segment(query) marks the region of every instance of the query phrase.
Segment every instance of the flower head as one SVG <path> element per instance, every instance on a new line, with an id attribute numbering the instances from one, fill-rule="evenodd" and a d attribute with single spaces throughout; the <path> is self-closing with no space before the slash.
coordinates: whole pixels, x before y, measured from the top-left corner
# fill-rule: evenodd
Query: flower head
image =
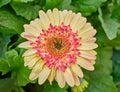
<path id="1" fill-rule="evenodd" d="M 96 38 L 93 36 L 96 34 L 96 30 L 91 26 L 91 24 L 86 22 L 86 18 L 82 17 L 80 13 L 74 13 L 71 11 L 64 10 L 59 12 L 56 8 L 52 10 L 54 11 L 48 10 L 46 13 L 41 10 L 39 13 L 40 18 L 35 19 L 35 20 L 30 22 L 30 24 L 25 24 L 24 27 L 25 31 L 21 35 L 22 37 L 28 40 L 29 41 L 24 42 L 19 45 L 20 48 L 25 48 L 28 50 L 23 53 L 24 61 L 24 65 L 29 67 L 32 71 L 30 75 L 30 79 L 33 80 L 38 78 L 38 84 L 42 84 L 48 79 L 51 85 L 54 78 L 58 83 L 58 84 L 61 88 L 65 86 L 66 82 L 69 86 L 73 87 L 74 85 L 78 86 L 80 83 L 79 78 L 83 78 L 83 73 L 81 69 L 81 67 L 86 69 L 89 70 L 94 70 L 94 66 L 96 57 L 96 53 L 93 49 L 97 48 L 97 44 L 95 44 Z"/>

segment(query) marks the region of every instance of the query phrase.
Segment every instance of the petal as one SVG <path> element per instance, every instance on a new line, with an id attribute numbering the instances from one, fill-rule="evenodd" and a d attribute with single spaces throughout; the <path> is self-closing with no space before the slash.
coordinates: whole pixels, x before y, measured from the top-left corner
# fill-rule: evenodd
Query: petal
<path id="1" fill-rule="evenodd" d="M 79 19 L 80 19 L 81 15 L 80 13 L 79 13 L 75 15 L 72 20 L 70 24 L 72 30 L 75 31 L 77 31 L 75 29 Z"/>
<path id="2" fill-rule="evenodd" d="M 44 29 L 46 29 L 47 30 L 50 24 L 50 21 L 48 17 L 45 13 L 44 11 L 40 10 L 39 13 L 40 18 L 41 22 L 44 27 Z"/>
<path id="3" fill-rule="evenodd" d="M 80 51 L 80 56 L 86 58 L 86 59 L 95 60 L 96 58 L 97 57 L 89 52 L 85 51 Z"/>
<path id="4" fill-rule="evenodd" d="M 51 24 L 54 25 L 54 17 L 52 12 L 50 11 L 52 10 L 48 10 L 47 13 L 46 13 L 49 19 Z"/>
<path id="5" fill-rule="evenodd" d="M 78 57 L 77 62 L 77 64 L 84 68 L 88 70 L 94 70 L 94 68 L 93 63 L 81 57 Z"/>
<path id="6" fill-rule="evenodd" d="M 25 41 L 27 42 L 23 42 L 17 46 L 20 48 L 23 48 L 28 49 L 32 48 L 32 44 L 31 46 L 29 41 Z"/>
<path id="7" fill-rule="evenodd" d="M 73 31 L 76 31 L 74 32 L 79 31 L 80 31 L 80 30 L 86 23 L 87 19 L 83 17 L 80 17 L 77 22 L 75 26 L 74 27 Z"/>
<path id="8" fill-rule="evenodd" d="M 83 78 L 83 73 L 81 69 L 78 65 L 75 64 L 71 66 L 71 70 L 78 76 L 81 78 Z"/>
<path id="9" fill-rule="evenodd" d="M 57 8 L 54 8 L 53 10 L 54 22 L 56 26 L 57 24 L 57 27 L 60 23 L 60 14 Z"/>
<path id="10" fill-rule="evenodd" d="M 83 38 L 85 39 L 81 39 L 80 42 L 90 43 L 94 43 L 96 40 L 96 38 L 89 38 L 91 39 L 85 38 L 87 39 Z"/>
<path id="11" fill-rule="evenodd" d="M 67 68 L 64 73 L 64 77 L 66 81 L 69 86 L 73 87 L 75 83 L 74 80 L 73 76 L 70 69 L 68 68 Z"/>
<path id="12" fill-rule="evenodd" d="M 91 31 L 87 31 L 82 34 L 78 34 L 80 35 L 78 36 L 82 38 L 82 40 L 86 39 L 90 39 L 91 38 L 96 34 L 96 30 L 89 30 Z"/>
<path id="13" fill-rule="evenodd" d="M 70 25 L 70 24 L 72 20 L 75 15 L 75 12 L 74 14 L 71 10 L 69 11 L 68 12 L 65 17 L 64 22 L 65 25 Z"/>
<path id="14" fill-rule="evenodd" d="M 24 56 L 28 56 L 36 53 L 37 51 L 33 49 L 28 49 L 30 50 L 25 51 L 23 55 Z"/>
<path id="15" fill-rule="evenodd" d="M 41 61 L 37 62 L 33 68 L 31 73 L 30 74 L 29 79 L 32 80 L 36 80 L 34 79 L 38 78 L 39 74 L 41 71 L 43 67 L 44 64 L 45 63 L 40 60 Z"/>
<path id="16" fill-rule="evenodd" d="M 91 50 L 97 48 L 99 46 L 95 43 L 81 43 L 81 46 L 78 48 L 81 50 Z"/>
<path id="17" fill-rule="evenodd" d="M 48 79 L 51 85 L 52 85 L 52 81 L 54 80 L 55 76 L 55 71 L 56 71 L 54 67 L 53 69 L 52 67 L 51 72 L 48 78 Z"/>
<path id="18" fill-rule="evenodd" d="M 87 24 L 83 26 L 78 32 L 79 35 L 85 34 L 87 32 L 91 30 L 93 30 L 93 28 L 90 23 L 85 23 Z"/>
<path id="19" fill-rule="evenodd" d="M 40 21 L 40 19 L 35 19 L 35 20 L 30 22 L 30 26 L 32 26 L 35 30 L 36 28 L 36 30 L 39 35 L 42 31 L 42 25 Z"/>
<path id="20" fill-rule="evenodd" d="M 25 65 L 27 65 L 30 69 L 35 65 L 38 60 L 40 60 L 40 58 L 39 57 L 35 57 L 28 62 L 26 63 L 25 61 Z"/>
<path id="21" fill-rule="evenodd" d="M 40 71 L 38 82 L 40 85 L 44 83 L 48 77 L 50 73 L 50 69 L 46 66 L 44 66 L 41 72 Z"/>
<path id="22" fill-rule="evenodd" d="M 34 54 L 33 54 L 29 56 L 25 56 L 24 58 L 24 62 L 29 63 L 29 61 L 33 59 L 33 58 L 37 56 Z M 25 65 L 26 67 L 26 64 Z"/>
<path id="23" fill-rule="evenodd" d="M 77 75 L 73 73 L 73 77 L 75 82 L 75 85 L 78 86 L 80 85 L 80 81 Z"/>
<path id="24" fill-rule="evenodd" d="M 65 80 L 63 74 L 63 72 L 59 70 L 57 70 L 56 73 L 56 81 L 57 81 L 59 86 L 62 88 L 65 86 Z"/>
<path id="25" fill-rule="evenodd" d="M 60 12 L 60 24 L 63 23 L 64 23 L 65 18 L 68 12 L 67 10 L 62 10 L 64 11 Z"/>
<path id="26" fill-rule="evenodd" d="M 38 30 L 34 27 L 30 25 L 26 24 L 24 24 L 24 27 L 25 31 L 36 37 L 38 37 L 40 34 L 39 30 Z"/>
<path id="27" fill-rule="evenodd" d="M 22 37 L 32 42 L 35 42 L 37 38 L 36 38 L 27 32 L 23 32 L 21 35 Z"/>

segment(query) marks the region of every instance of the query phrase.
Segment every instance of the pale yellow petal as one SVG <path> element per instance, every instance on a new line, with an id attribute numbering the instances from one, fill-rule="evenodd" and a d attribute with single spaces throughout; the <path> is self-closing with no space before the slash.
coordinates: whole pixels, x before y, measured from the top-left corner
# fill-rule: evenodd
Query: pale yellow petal
<path id="1" fill-rule="evenodd" d="M 40 34 L 39 30 L 38 30 L 34 27 L 30 25 L 26 24 L 24 26 L 25 31 L 36 37 L 38 37 Z"/>
<path id="2" fill-rule="evenodd" d="M 60 12 L 60 24 L 63 23 L 64 23 L 65 18 L 68 12 L 67 10 L 64 10 Z"/>
<path id="3" fill-rule="evenodd" d="M 26 63 L 25 61 L 25 63 L 30 69 L 35 65 L 38 60 L 40 60 L 40 58 L 38 57 L 34 57 L 34 58 L 30 60 L 30 61 Z"/>
<path id="4" fill-rule="evenodd" d="M 22 37 L 32 42 L 35 42 L 37 38 L 30 34 L 31 33 L 26 32 L 22 32 L 21 35 Z"/>
<path id="5" fill-rule="evenodd" d="M 24 62 L 29 62 L 31 60 L 35 57 L 37 56 L 34 54 L 33 55 L 27 56 L 24 57 Z M 26 65 L 25 64 L 25 66 L 26 66 Z"/>
<path id="6" fill-rule="evenodd" d="M 56 71 L 54 67 L 51 69 L 51 70 L 50 74 L 48 78 L 49 81 L 52 86 L 52 82 L 55 78 Z"/>
<path id="7" fill-rule="evenodd" d="M 85 59 L 81 57 L 78 57 L 77 60 L 77 64 L 84 68 L 88 70 L 94 70 L 94 67 L 92 62 Z"/>
<path id="8" fill-rule="evenodd" d="M 80 42 L 90 43 L 94 43 L 96 40 L 96 38 L 89 38 L 91 39 L 85 38 L 87 39 L 81 39 Z"/>
<path id="9" fill-rule="evenodd" d="M 65 25 L 70 25 L 70 24 L 72 20 L 75 15 L 75 12 L 74 14 L 71 10 L 69 11 L 68 12 L 65 17 L 64 22 Z"/>
<path id="10" fill-rule="evenodd" d="M 48 10 L 47 13 L 46 13 L 49 19 L 51 24 L 54 25 L 54 17 L 52 12 L 50 11 L 52 10 Z"/>
<path id="11" fill-rule="evenodd" d="M 89 52 L 85 51 L 80 51 L 80 56 L 86 58 L 86 59 L 95 60 L 96 58 L 97 57 Z"/>
<path id="12" fill-rule="evenodd" d="M 28 56 L 36 53 L 37 51 L 34 49 L 30 49 L 26 51 L 25 51 L 23 55 L 24 56 Z"/>
<path id="13" fill-rule="evenodd" d="M 41 32 L 42 34 L 42 25 L 40 21 L 40 19 L 35 19 L 35 20 L 30 22 L 30 26 L 32 26 L 35 30 L 36 28 L 37 33 L 40 35 Z"/>
<path id="14" fill-rule="evenodd" d="M 55 78 L 59 86 L 62 88 L 65 86 L 65 80 L 63 74 L 64 73 L 60 70 L 57 70 L 56 73 L 56 77 Z"/>
<path id="15" fill-rule="evenodd" d="M 86 23 L 78 32 L 79 35 L 85 34 L 87 32 L 91 30 L 93 30 L 93 28 L 90 23 Z"/>
<path id="16" fill-rule="evenodd" d="M 74 79 L 70 69 L 68 68 L 67 68 L 64 73 L 64 77 L 68 85 L 72 87 L 75 85 Z"/>
<path id="17" fill-rule="evenodd" d="M 45 27 L 43 28 L 47 30 L 48 29 L 50 25 L 50 21 L 48 17 L 45 13 L 44 11 L 40 10 L 39 12 L 40 20 L 43 26 Z"/>
<path id="18" fill-rule="evenodd" d="M 80 17 L 77 21 L 75 26 L 74 27 L 73 31 L 76 31 L 74 32 L 78 31 L 79 32 L 82 27 L 86 24 L 87 19 L 83 17 Z"/>
<path id="19" fill-rule="evenodd" d="M 31 46 L 29 41 L 25 41 L 27 42 L 23 42 L 17 46 L 20 48 L 23 48 L 28 49 L 32 48 L 32 44 Z"/>
<path id="20" fill-rule="evenodd" d="M 35 65 L 33 68 L 31 73 L 30 74 L 29 79 L 32 80 L 36 80 L 34 79 L 38 78 L 39 74 L 41 71 L 43 67 L 44 63 L 43 61 L 39 60 Z"/>
<path id="21" fill-rule="evenodd" d="M 82 39 L 82 40 L 86 39 L 90 39 L 94 37 L 92 36 L 95 36 L 96 32 L 96 30 L 92 30 L 88 31 L 84 32 L 86 33 L 80 34 L 79 33 L 79 37 L 83 38 Z"/>
<path id="22" fill-rule="evenodd" d="M 83 73 L 81 69 L 78 65 L 75 64 L 71 66 L 71 70 L 78 76 L 81 78 L 83 78 Z"/>
<path id="23" fill-rule="evenodd" d="M 46 66 L 45 65 L 39 75 L 38 82 L 40 85 L 44 83 L 47 79 L 50 73 L 50 69 Z"/>
<path id="24" fill-rule="evenodd" d="M 80 85 L 80 81 L 77 75 L 73 73 L 73 77 L 75 82 L 75 85 L 78 86 Z"/>
<path id="25" fill-rule="evenodd" d="M 97 48 L 99 46 L 95 43 L 81 43 L 81 46 L 78 48 L 81 50 L 91 50 Z"/>
<path id="26" fill-rule="evenodd" d="M 54 8 L 53 11 L 54 20 L 54 24 L 58 26 L 60 23 L 60 13 L 57 8 Z"/>
<path id="27" fill-rule="evenodd" d="M 75 31 L 76 31 L 75 29 L 76 27 L 76 23 L 77 25 L 79 18 L 80 20 L 81 14 L 79 13 L 75 15 L 72 20 L 70 24 L 72 30 Z"/>

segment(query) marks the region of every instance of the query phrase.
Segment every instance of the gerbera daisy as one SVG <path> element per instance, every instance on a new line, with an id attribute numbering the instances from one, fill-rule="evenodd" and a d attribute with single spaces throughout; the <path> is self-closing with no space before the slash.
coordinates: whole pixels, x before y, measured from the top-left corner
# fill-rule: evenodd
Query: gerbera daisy
<path id="1" fill-rule="evenodd" d="M 28 68 L 32 69 L 30 76 L 30 80 L 34 80 L 38 78 L 38 83 L 41 85 L 48 79 L 51 85 L 54 80 L 56 80 L 58 84 L 62 89 L 64 87 L 66 83 L 70 86 L 73 87 L 75 84 L 76 86 L 80 85 L 80 83 L 79 78 L 83 78 L 83 73 L 81 69 L 82 68 L 84 68 L 88 70 L 94 70 L 94 66 L 96 57 L 96 53 L 93 49 L 97 48 L 97 44 L 95 43 L 96 39 L 94 36 L 96 34 L 96 30 L 91 26 L 91 24 L 86 22 L 86 18 L 82 17 L 80 13 L 75 13 L 70 10 L 66 10 L 60 11 L 54 7 L 53 11 L 49 10 L 45 13 L 44 11 L 40 10 L 39 13 L 40 18 L 38 18 L 30 22 L 30 24 L 25 24 L 24 27 L 25 31 L 21 35 L 22 37 L 28 40 L 29 41 L 24 42 L 19 45 L 20 48 L 24 48 L 28 50 L 23 53 L 24 61 L 24 65 L 30 67 Z"/>

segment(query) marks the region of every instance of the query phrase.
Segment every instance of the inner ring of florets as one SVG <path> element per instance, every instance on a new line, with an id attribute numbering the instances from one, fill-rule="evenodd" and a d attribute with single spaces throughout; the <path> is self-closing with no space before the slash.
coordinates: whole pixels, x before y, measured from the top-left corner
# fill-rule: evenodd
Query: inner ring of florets
<path id="1" fill-rule="evenodd" d="M 70 27 L 70 25 L 67 25 L 67 26 L 62 23 L 60 26 L 53 26 L 51 23 L 48 29 L 46 30 L 42 30 L 42 33 L 41 33 L 36 41 L 36 46 L 34 47 L 37 51 L 37 53 L 36 53 L 44 62 L 46 66 L 51 69 L 53 67 L 57 69 L 62 70 L 64 72 L 66 68 L 71 66 L 71 64 L 75 64 L 76 62 L 77 56 L 81 55 L 80 54 L 80 52 L 78 48 L 79 48 L 80 44 L 80 39 L 82 39 L 78 37 L 77 32 L 78 31 L 74 32 L 73 31 Z"/>

